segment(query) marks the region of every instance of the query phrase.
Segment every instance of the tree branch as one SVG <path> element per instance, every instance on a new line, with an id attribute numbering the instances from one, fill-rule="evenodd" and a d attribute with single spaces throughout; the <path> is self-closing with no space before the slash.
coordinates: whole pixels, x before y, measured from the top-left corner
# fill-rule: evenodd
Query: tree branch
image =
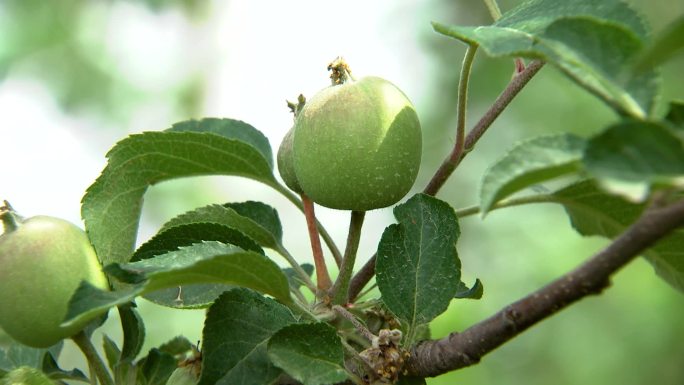
<path id="1" fill-rule="evenodd" d="M 411 357 L 406 364 L 409 375 L 423 377 L 431 377 L 478 363 L 482 357 L 535 324 L 588 295 L 599 293 L 609 286 L 611 275 L 621 268 L 649 247 L 678 227 L 684 225 L 684 199 L 664 207 L 654 207 L 645 211 L 641 217 L 607 247 L 574 270 L 518 301 L 509 305 L 491 317 L 467 329 L 461 333 L 452 333 L 447 337 L 437 340 L 424 341 L 411 348 Z"/>
<path id="2" fill-rule="evenodd" d="M 461 161 L 468 153 L 491 125 L 515 97 L 543 66 L 544 62 L 535 59 L 522 72 L 516 75 L 498 97 L 489 109 L 470 131 L 465 139 L 465 143 L 462 147 L 458 140 L 452 151 L 433 176 L 423 192 L 434 197 Z M 373 255 L 351 281 L 349 291 L 349 299 L 352 303 L 361 291 L 375 274 L 375 255 Z M 470 54 L 474 55 L 475 49 L 469 49 Z M 459 90 L 460 97 L 463 92 Z"/>
<path id="3" fill-rule="evenodd" d="M 514 76 L 512 80 L 497 98 L 490 108 L 470 131 L 465 141 L 465 151 L 458 151 L 458 146 L 454 146 L 453 150 L 445 159 L 428 184 L 423 193 L 430 195 L 435 195 L 451 175 L 461 161 L 474 146 L 481 137 L 508 105 L 543 66 L 544 62 L 537 60 L 531 62 L 522 72 Z"/>

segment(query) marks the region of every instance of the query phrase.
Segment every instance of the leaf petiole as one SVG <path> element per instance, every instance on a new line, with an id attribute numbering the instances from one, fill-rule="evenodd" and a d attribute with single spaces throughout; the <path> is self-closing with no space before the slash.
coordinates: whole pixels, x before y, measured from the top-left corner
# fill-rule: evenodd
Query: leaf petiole
<path id="1" fill-rule="evenodd" d="M 548 194 L 541 194 L 539 195 L 534 195 L 510 199 L 499 202 L 493 205 L 488 211 L 491 211 L 503 208 L 535 203 L 554 203 L 559 201 L 558 197 Z M 455 210 L 457 217 L 461 218 L 477 214 L 481 212 L 481 207 L 478 205 L 471 206 Z"/>
<path id="2" fill-rule="evenodd" d="M 320 235 L 323 239 L 331 253 L 338 267 L 341 266 L 342 259 L 342 255 L 330 235 L 321 223 L 316 222 L 317 227 Z M 279 184 L 271 186 L 297 207 L 300 211 L 304 212 L 304 206 L 301 200 L 297 198 L 298 197 L 285 187 Z"/>
<path id="3" fill-rule="evenodd" d="M 275 250 L 275 251 L 285 258 L 297 274 L 302 281 L 312 293 L 316 294 L 316 286 L 311 280 L 308 274 L 303 270 L 301 266 L 289 252 L 281 245 Z"/>
<path id="4" fill-rule="evenodd" d="M 316 224 L 315 212 L 313 203 L 306 195 L 302 194 L 302 200 L 311 244 L 317 279 L 317 286 L 319 293 L 316 295 L 326 295 L 332 284 L 330 276 L 328 272 L 321 247 L 319 233 Z"/>
<path id="5" fill-rule="evenodd" d="M 484 0 L 485 5 L 486 5 L 493 20 L 496 21 L 502 16 L 502 14 L 496 0 Z"/>
<path id="6" fill-rule="evenodd" d="M 83 353 L 87 360 L 90 368 L 94 370 L 95 374 L 102 385 L 114 385 L 113 380 L 106 367 L 103 361 L 96 351 L 89 338 L 84 331 L 82 331 L 71 337 L 71 338 Z"/>

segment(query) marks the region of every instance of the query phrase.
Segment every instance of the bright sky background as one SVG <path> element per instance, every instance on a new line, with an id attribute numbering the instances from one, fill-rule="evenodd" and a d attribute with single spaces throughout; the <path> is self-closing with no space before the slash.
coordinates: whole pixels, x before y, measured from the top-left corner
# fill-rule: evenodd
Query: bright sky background
<path id="1" fill-rule="evenodd" d="M 102 53 L 102 62 L 114 62 L 116 72 L 138 89 L 150 93 L 161 92 L 180 80 L 200 74 L 207 79 L 203 116 L 229 117 L 246 121 L 262 131 L 270 139 L 274 152 L 293 121 L 284 99 L 294 100 L 300 92 L 309 97 L 329 83 L 326 64 L 340 54 L 347 60 L 356 76 L 379 75 L 397 84 L 414 102 L 420 111 L 427 85 L 418 75 L 430 70 L 428 59 L 421 51 L 419 38 L 431 32 L 429 21 L 439 17 L 437 8 L 427 12 L 428 4 L 411 1 L 359 1 L 335 2 L 310 0 L 295 2 L 271 1 L 246 1 L 214 2 L 208 18 L 199 22 L 189 20 L 180 10 L 166 10 L 156 13 L 132 2 L 101 3 L 88 8 L 83 43 Z M 41 214 L 59 216 L 80 224 L 80 200 L 86 188 L 97 176 L 105 164 L 104 153 L 127 133 L 165 129 L 178 120 L 163 97 L 137 106 L 129 127 L 108 127 L 111 123 L 87 114 L 67 115 L 61 111 L 50 91 L 38 81 L 14 71 L 0 85 L 0 126 L 3 148 L 0 153 L 3 175 L 0 185 L 0 199 L 7 199 L 26 216 Z M 269 198 L 273 193 L 253 183 L 230 178 L 228 186 L 223 187 L 248 199 Z M 153 229 L 143 229 L 141 236 L 150 235 Z M 337 221 L 345 229 L 347 220 Z M 321 215 L 340 216 L 322 211 Z M 277 200 L 274 205 L 286 204 Z"/>

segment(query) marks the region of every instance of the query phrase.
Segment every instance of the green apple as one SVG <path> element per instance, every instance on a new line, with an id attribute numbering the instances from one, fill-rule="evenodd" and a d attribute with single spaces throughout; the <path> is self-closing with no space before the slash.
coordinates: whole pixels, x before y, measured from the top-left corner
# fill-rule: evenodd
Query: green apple
<path id="1" fill-rule="evenodd" d="M 420 124 L 415 109 L 405 94 L 389 81 L 376 77 L 368 77 L 325 88 L 308 101 L 297 115 L 292 146 L 292 155 L 297 182 L 303 191 L 312 201 L 329 208 L 362 211 L 390 206 L 405 196 L 415 181 L 421 161 L 422 139 Z"/>
<path id="2" fill-rule="evenodd" d="M 279 172 L 286 185 L 292 190 L 298 193 L 302 193 L 294 168 L 293 150 L 292 152 L 294 130 L 290 129 L 287 133 L 282 141 L 277 154 L 277 163 Z"/>
<path id="3" fill-rule="evenodd" d="M 6 225 L 6 232 L 0 236 L 0 327 L 10 336 L 22 344 L 34 347 L 48 347 L 79 332 L 87 322 L 78 323 L 67 327 L 60 326 L 66 315 L 69 300 L 83 279 L 100 289 L 108 289 L 108 283 L 95 252 L 86 235 L 82 230 L 70 222 L 57 218 L 45 216 L 38 216 L 23 220 L 11 211 L 6 211 L 1 214 Z"/>
<path id="4" fill-rule="evenodd" d="M 167 381 L 165 385 L 195 385 L 198 383 L 199 379 L 195 369 L 190 366 L 183 366 L 177 368 L 171 375 Z"/>

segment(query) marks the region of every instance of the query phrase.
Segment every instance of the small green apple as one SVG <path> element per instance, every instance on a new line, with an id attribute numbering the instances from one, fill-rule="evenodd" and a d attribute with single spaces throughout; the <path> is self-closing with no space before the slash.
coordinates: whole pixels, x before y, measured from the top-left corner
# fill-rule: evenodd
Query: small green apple
<path id="1" fill-rule="evenodd" d="M 171 375 L 167 381 L 165 385 L 195 385 L 198 383 L 199 379 L 193 368 L 189 367 L 178 367 Z"/>
<path id="2" fill-rule="evenodd" d="M 294 162 L 292 149 L 293 143 L 293 138 L 294 130 L 290 129 L 285 136 L 280 145 L 277 156 L 277 163 L 279 172 L 286 185 L 292 190 L 298 193 L 302 193 L 294 168 Z"/>
<path id="3" fill-rule="evenodd" d="M 328 208 L 362 211 L 390 206 L 400 200 L 411 188 L 416 178 L 421 161 L 422 139 L 420 124 L 415 109 L 404 93 L 389 81 L 376 77 L 368 77 L 325 88 L 308 101 L 297 115 L 292 146 L 292 155 L 297 182 L 303 191 L 312 201 Z"/>
<path id="4" fill-rule="evenodd" d="M 8 224 L 6 216 L 13 215 L 12 226 L 6 226 L 6 232 L 0 236 L 0 327 L 10 336 L 22 344 L 34 347 L 48 347 L 79 332 L 87 322 L 79 323 L 66 327 L 60 326 L 66 315 L 69 300 L 83 279 L 101 289 L 108 289 L 108 283 L 95 252 L 86 235 L 82 230 L 70 222 L 57 218 L 45 216 L 38 216 L 23 220 L 10 210 L 1 213 L 4 222 Z"/>

